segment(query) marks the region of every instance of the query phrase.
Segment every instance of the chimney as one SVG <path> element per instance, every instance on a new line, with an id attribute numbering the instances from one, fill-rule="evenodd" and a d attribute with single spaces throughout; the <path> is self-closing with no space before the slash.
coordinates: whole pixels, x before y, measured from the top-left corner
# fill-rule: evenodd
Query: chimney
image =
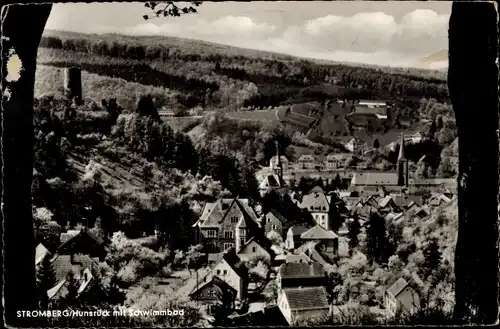
<path id="1" fill-rule="evenodd" d="M 82 105 L 82 86 L 81 73 L 81 69 L 76 67 L 72 67 L 70 68 L 65 68 L 64 73 L 64 93 L 67 98 L 71 100 L 74 100 L 77 105 Z"/>

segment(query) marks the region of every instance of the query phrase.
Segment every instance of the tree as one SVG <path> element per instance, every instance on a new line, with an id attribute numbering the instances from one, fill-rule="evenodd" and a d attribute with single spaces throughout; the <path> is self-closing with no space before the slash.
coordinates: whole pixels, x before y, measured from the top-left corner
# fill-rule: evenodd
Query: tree
<path id="1" fill-rule="evenodd" d="M 437 130 L 441 130 L 444 126 L 443 117 L 442 115 L 438 115 L 436 118 L 436 126 Z"/>
<path id="2" fill-rule="evenodd" d="M 359 239 L 358 237 L 360 232 L 361 226 L 358 219 L 354 218 L 355 219 L 351 222 L 349 224 L 348 236 L 349 240 L 348 244 L 351 251 L 355 249 L 359 244 Z"/>
<path id="3" fill-rule="evenodd" d="M 37 282 L 37 286 L 41 295 L 40 301 L 42 307 L 47 307 L 48 300 L 47 291 L 56 285 L 57 281 L 55 271 L 51 262 L 50 256 L 46 255 L 43 259 L 37 271 L 37 276 L 36 278 Z"/>
<path id="4" fill-rule="evenodd" d="M 455 317 L 459 320 L 471 320 L 476 323 L 491 324 L 497 320 L 498 314 L 498 197 L 498 160 L 499 149 L 497 132 L 498 126 L 498 70 L 496 62 L 498 55 L 498 37 L 496 7 L 490 3 L 456 3 L 452 4 L 452 11 L 449 23 L 449 54 L 448 87 L 458 129 L 459 146 L 458 223 L 458 232 L 455 256 Z M 481 110 L 481 115 L 477 116 L 477 109 Z M 467 26 L 462 25 L 466 20 Z"/>
<path id="5" fill-rule="evenodd" d="M 67 306 L 75 306 L 77 303 L 78 295 L 79 295 L 78 291 L 80 286 L 79 282 L 74 272 L 70 271 L 67 276 L 65 286 L 66 284 L 67 293 L 65 297 L 64 295 L 64 301 Z"/>
<path id="6" fill-rule="evenodd" d="M 232 293 L 226 289 L 217 289 L 216 295 L 218 300 L 214 307 L 213 312 L 213 319 L 210 324 L 215 327 L 224 327 L 231 326 L 232 322 L 229 317 L 233 311 L 233 307 L 234 297 Z"/>
<path id="7" fill-rule="evenodd" d="M 196 245 L 192 245 L 190 246 L 185 254 L 184 263 L 189 272 L 191 278 L 191 270 L 193 270 L 197 271 L 201 266 L 201 262 L 203 254 L 202 253 L 203 246 L 200 244 Z"/>
<path id="8" fill-rule="evenodd" d="M 376 211 L 370 215 L 367 231 L 366 249 L 366 253 L 371 263 L 375 262 L 379 264 L 385 263 L 388 259 L 385 259 L 386 254 L 387 242 L 386 230 L 385 219 L 380 215 Z"/>
<path id="9" fill-rule="evenodd" d="M 436 238 L 430 240 L 430 242 L 425 246 L 423 251 L 424 255 L 424 261 L 423 265 L 420 269 L 420 274 L 422 274 L 423 278 L 427 278 L 439 268 L 441 261 L 441 255 L 438 244 Z"/>

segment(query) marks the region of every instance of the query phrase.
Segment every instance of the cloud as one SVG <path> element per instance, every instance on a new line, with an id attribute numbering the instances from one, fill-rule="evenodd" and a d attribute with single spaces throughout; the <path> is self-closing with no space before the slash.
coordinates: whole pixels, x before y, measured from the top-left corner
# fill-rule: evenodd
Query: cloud
<path id="1" fill-rule="evenodd" d="M 290 27 L 284 34 L 284 39 L 291 43 L 307 44 L 311 50 L 320 51 L 347 51 L 372 53 L 377 52 L 390 51 L 407 55 L 428 54 L 446 48 L 448 16 L 440 15 L 431 10 L 416 10 L 404 16 L 399 23 L 391 16 L 381 12 L 372 12 L 360 13 L 347 17 L 330 15 L 310 20 L 303 25 Z"/>
<path id="2" fill-rule="evenodd" d="M 211 21 L 203 19 L 193 19 L 193 17 L 187 16 L 158 25 L 151 22 L 137 25 L 127 29 L 124 33 L 132 35 L 166 35 L 187 38 L 198 39 L 232 45 L 239 44 L 243 45 L 244 43 L 249 41 L 264 40 L 275 33 L 276 27 L 270 24 L 264 23 L 259 23 L 248 17 L 242 16 L 224 16 Z"/>

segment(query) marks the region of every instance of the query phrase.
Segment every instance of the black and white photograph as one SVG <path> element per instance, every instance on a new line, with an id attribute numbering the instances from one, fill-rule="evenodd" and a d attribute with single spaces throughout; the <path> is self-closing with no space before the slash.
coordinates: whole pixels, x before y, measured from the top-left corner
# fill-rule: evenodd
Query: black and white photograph
<path id="1" fill-rule="evenodd" d="M 256 327 L 444 325 L 492 324 L 498 321 L 499 189 L 498 41 L 496 4 L 437 1 L 281 1 L 187 2 L 134 2 L 11 4 L 2 8 L 2 187 L 4 321 L 11 327 Z"/>

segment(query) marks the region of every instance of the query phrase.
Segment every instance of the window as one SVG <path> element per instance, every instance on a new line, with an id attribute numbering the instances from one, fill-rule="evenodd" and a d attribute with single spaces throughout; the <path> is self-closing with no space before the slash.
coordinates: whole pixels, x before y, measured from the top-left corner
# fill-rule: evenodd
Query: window
<path id="1" fill-rule="evenodd" d="M 238 221 L 238 216 L 231 216 L 230 221 L 231 223 L 236 224 Z"/>
<path id="2" fill-rule="evenodd" d="M 272 225 L 272 229 L 275 230 L 277 230 L 277 225 Z"/>
<path id="3" fill-rule="evenodd" d="M 252 247 L 252 252 L 255 253 L 256 251 L 256 247 Z"/>
<path id="4" fill-rule="evenodd" d="M 208 230 L 207 233 L 207 237 L 210 238 L 215 238 L 216 236 L 216 231 L 214 230 Z"/>
<path id="5" fill-rule="evenodd" d="M 244 237 L 240 237 L 240 245 L 244 245 L 246 242 L 246 238 Z"/>
<path id="6" fill-rule="evenodd" d="M 225 271 L 224 269 L 223 274 L 225 277 L 228 273 L 228 271 L 226 270 Z"/>
<path id="7" fill-rule="evenodd" d="M 244 229 L 240 229 L 240 236 L 246 236 L 246 230 Z"/>
<path id="8" fill-rule="evenodd" d="M 234 244 L 232 243 L 224 243 L 223 248 L 224 246 L 224 250 L 227 250 L 233 247 Z"/>
<path id="9" fill-rule="evenodd" d="M 271 219 L 270 217 L 267 217 L 267 221 L 268 223 L 272 220 Z"/>
<path id="10" fill-rule="evenodd" d="M 227 239 L 232 239 L 234 238 L 233 233 L 233 231 L 225 231 L 224 234 L 224 238 Z"/>
<path id="11" fill-rule="evenodd" d="M 216 296 L 216 291 L 211 290 L 211 291 L 208 292 L 208 296 L 212 298 L 215 298 Z"/>
<path id="12" fill-rule="evenodd" d="M 208 307 L 207 312 L 209 315 L 213 315 L 215 313 L 216 305 L 209 304 Z"/>
<path id="13" fill-rule="evenodd" d="M 218 276 L 219 275 L 221 274 L 221 270 L 218 269 L 216 272 Z"/>

